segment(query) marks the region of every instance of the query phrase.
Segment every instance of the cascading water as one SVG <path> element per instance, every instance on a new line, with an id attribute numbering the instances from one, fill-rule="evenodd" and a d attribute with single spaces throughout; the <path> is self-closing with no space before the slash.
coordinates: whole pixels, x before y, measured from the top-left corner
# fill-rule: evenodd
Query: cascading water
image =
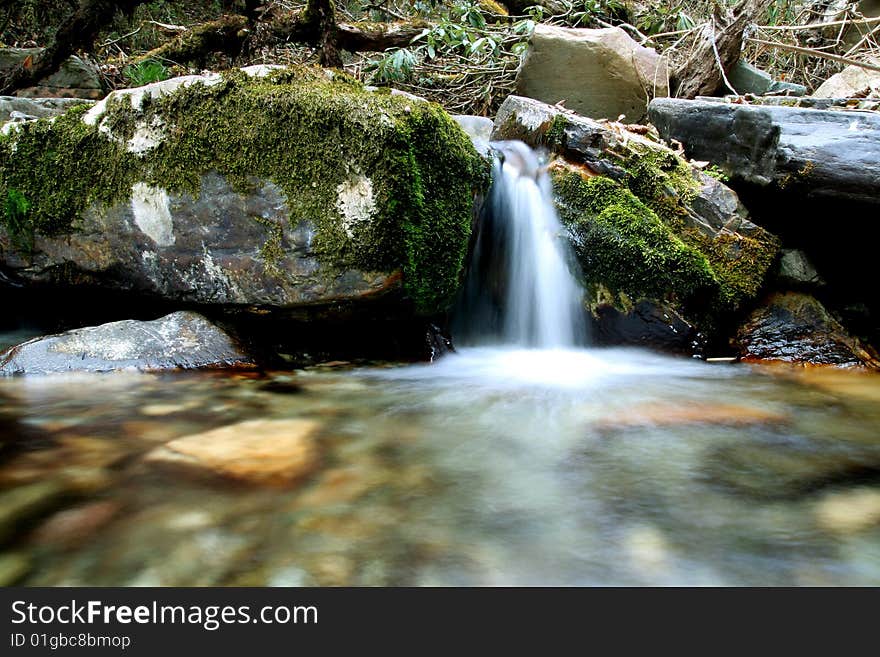
<path id="1" fill-rule="evenodd" d="M 454 328 L 457 342 L 466 345 L 504 344 L 514 346 L 553 349 L 578 347 L 586 343 L 586 325 L 582 303 L 583 291 L 573 272 L 576 268 L 571 251 L 553 204 L 551 181 L 535 152 L 521 141 L 492 142 L 496 157 L 490 195 L 480 223 L 462 299 Z"/>

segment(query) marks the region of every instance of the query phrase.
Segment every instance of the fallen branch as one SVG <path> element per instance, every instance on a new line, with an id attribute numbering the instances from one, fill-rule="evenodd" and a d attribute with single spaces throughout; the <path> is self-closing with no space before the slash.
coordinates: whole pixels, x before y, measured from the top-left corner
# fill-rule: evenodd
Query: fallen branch
<path id="1" fill-rule="evenodd" d="M 247 33 L 248 19 L 238 15 L 226 15 L 216 20 L 197 25 L 162 45 L 132 60 L 134 64 L 150 59 L 162 60 L 182 63 L 203 60 L 209 53 L 222 52 L 234 55 L 239 52 Z"/>
<path id="2" fill-rule="evenodd" d="M 785 51 L 812 56 L 859 67 L 865 69 L 880 72 L 880 66 L 859 61 L 843 56 L 825 52 L 809 48 L 754 38 L 746 38 L 747 42 L 774 48 Z"/>

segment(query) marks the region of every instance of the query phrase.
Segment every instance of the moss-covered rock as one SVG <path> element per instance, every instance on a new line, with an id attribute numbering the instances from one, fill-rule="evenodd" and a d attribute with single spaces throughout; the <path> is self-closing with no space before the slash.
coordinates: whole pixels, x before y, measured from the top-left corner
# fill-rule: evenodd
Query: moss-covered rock
<path id="1" fill-rule="evenodd" d="M 486 183 L 486 167 L 459 126 L 437 105 L 366 88 L 342 74 L 322 70 L 253 67 L 244 71 L 179 78 L 116 93 L 89 109 L 75 109 L 58 118 L 15 126 L 0 142 L 0 196 L 26 200 L 27 212 L 0 216 L 0 264 L 22 279 L 59 282 L 58 277 L 83 276 L 100 285 L 140 289 L 167 297 L 209 303 L 286 306 L 354 299 L 401 286 L 421 314 L 443 310 L 456 289 L 469 238 L 474 194 Z"/>
<path id="2" fill-rule="evenodd" d="M 551 168 L 561 218 L 570 230 L 589 290 L 594 316 L 600 307 L 608 305 L 627 313 L 642 299 L 676 310 L 703 329 L 713 328 L 718 318 L 739 311 L 755 298 L 777 253 L 778 239 L 749 220 L 747 212 L 734 193 L 716 178 L 693 167 L 673 151 L 649 137 L 643 129 L 592 120 L 531 99 L 510 97 L 497 113 L 494 138 L 520 139 L 535 147 L 544 147 L 557 157 Z"/>

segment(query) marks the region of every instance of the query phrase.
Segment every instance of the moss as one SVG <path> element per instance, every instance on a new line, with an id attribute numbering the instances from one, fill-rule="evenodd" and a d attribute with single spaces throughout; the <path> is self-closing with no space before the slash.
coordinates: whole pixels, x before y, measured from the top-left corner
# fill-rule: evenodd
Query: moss
<path id="1" fill-rule="evenodd" d="M 615 295 L 624 294 L 632 299 L 649 298 L 666 299 L 696 308 L 704 301 L 717 295 L 718 282 L 706 257 L 680 239 L 655 213 L 624 186 L 608 178 L 597 177 L 586 180 L 574 172 L 555 173 L 554 182 L 558 196 L 562 200 L 560 215 L 574 235 L 575 245 L 586 279 L 602 283 Z"/>
<path id="2" fill-rule="evenodd" d="M 486 184 L 487 168 L 460 127 L 437 105 L 388 94 L 372 93 L 347 75 L 315 69 L 287 69 L 258 80 L 235 71 L 213 86 L 196 84 L 145 102 L 140 112 L 132 109 L 127 97 L 109 105 L 101 122 L 114 138 L 109 140 L 98 128 L 81 122 L 81 111 L 72 111 L 53 122 L 41 121 L 25 125 L 17 137 L 0 143 L 0 192 L 18 188 L 34 203 L 29 218 L 36 232 L 51 235 L 72 231 L 83 211 L 93 203 L 126 201 L 132 184 L 141 181 L 176 192 L 198 193 L 202 174 L 213 170 L 224 176 L 237 191 L 247 192 L 255 178 L 276 183 L 285 193 L 292 226 L 308 220 L 315 226 L 314 248 L 324 266 L 339 272 L 352 268 L 368 271 L 403 271 L 405 289 L 421 313 L 436 312 L 447 305 L 457 287 L 470 231 L 474 193 Z M 336 206 L 339 186 L 358 175 L 371 179 L 376 210 L 370 221 L 358 222 L 349 237 Z M 127 152 L 124 147 L 139 125 L 148 125 L 160 120 L 165 137 L 159 146 L 140 157 Z M 262 254 L 269 267 L 280 258 L 280 241 L 269 235 Z"/>

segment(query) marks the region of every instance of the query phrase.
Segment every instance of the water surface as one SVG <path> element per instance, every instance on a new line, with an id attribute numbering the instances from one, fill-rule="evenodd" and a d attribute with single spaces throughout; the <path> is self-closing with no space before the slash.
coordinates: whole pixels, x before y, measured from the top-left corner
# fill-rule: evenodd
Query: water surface
<path id="1" fill-rule="evenodd" d="M 222 373 L 148 375 L 126 374 L 26 378 L 0 380 L 0 539 L 4 543 L 0 575 L 30 585 L 704 585 L 880 585 L 880 376 L 852 371 L 762 368 L 674 359 L 638 350 L 530 350 L 466 349 L 433 365 L 365 367 L 337 366 L 263 376 Z M 237 482 L 196 469 L 164 467 L 143 457 L 173 439 L 252 419 L 298 419 L 318 422 L 319 466 L 307 478 L 283 488 Z"/>

